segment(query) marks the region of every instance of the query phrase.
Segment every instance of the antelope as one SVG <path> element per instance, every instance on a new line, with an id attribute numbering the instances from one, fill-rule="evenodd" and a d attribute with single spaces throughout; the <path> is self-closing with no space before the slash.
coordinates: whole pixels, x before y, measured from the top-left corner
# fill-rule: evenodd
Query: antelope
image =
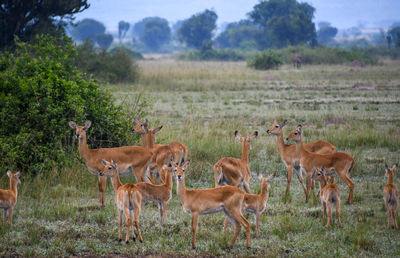
<path id="1" fill-rule="evenodd" d="M 301 68 L 302 60 L 302 58 L 300 54 L 296 53 L 293 56 L 293 67 L 296 68 Z"/>
<path id="2" fill-rule="evenodd" d="M 251 193 L 250 192 L 249 182 L 251 177 L 251 172 L 249 166 L 249 160 L 248 156 L 251 149 L 251 141 L 258 136 L 258 132 L 254 131 L 249 137 L 242 137 L 238 131 L 236 130 L 234 134 L 237 140 L 240 140 L 242 143 L 242 152 L 241 159 L 226 157 L 222 158 L 214 165 L 214 169 L 215 187 L 221 186 L 225 183 L 229 185 L 240 187 L 238 186 L 243 185 L 243 187 L 247 193 Z"/>
<path id="3" fill-rule="evenodd" d="M 292 141 L 296 143 L 296 152 L 300 157 L 300 164 L 301 168 L 306 172 L 306 187 L 307 185 L 306 194 L 306 203 L 309 199 L 309 191 L 311 184 L 311 176 L 313 172 L 313 168 L 323 167 L 329 170 L 334 169 L 341 179 L 348 185 L 349 189 L 349 194 L 347 202 L 348 204 L 352 203 L 353 199 L 354 183 L 349 177 L 349 173 L 354 166 L 355 162 L 353 158 L 349 155 L 343 152 L 337 152 L 329 154 L 320 154 L 311 152 L 305 149 L 302 139 L 302 125 L 298 125 L 297 128 L 290 133 L 287 139 L 288 141 Z"/>
<path id="4" fill-rule="evenodd" d="M 165 145 L 161 144 L 155 144 L 155 135 L 164 127 L 161 126 L 151 129 L 148 128 L 148 121 L 142 122 L 136 119 L 134 119 L 136 126 L 131 129 L 132 133 L 136 133 L 141 134 L 142 143 L 144 147 L 148 149 L 153 151 L 158 150 L 157 154 L 156 154 L 154 159 L 155 163 L 151 165 L 150 171 L 163 171 L 162 166 L 168 162 L 168 158 L 171 154 L 174 158 L 175 162 L 179 162 L 178 158 L 186 160 L 188 155 L 188 148 L 183 144 L 179 142 L 173 142 L 169 144 Z M 159 173 L 160 179 L 163 183 L 165 178 L 165 174 Z"/>
<path id="5" fill-rule="evenodd" d="M 140 242 L 143 242 L 142 236 L 140 230 L 139 223 L 139 219 L 141 208 L 142 197 L 135 184 L 128 183 L 122 186 L 119 175 L 118 166 L 112 159 L 110 163 L 103 159 L 101 163 L 105 166 L 99 174 L 102 176 L 106 176 L 111 177 L 111 181 L 114 189 L 115 195 L 115 201 L 119 217 L 119 237 L 118 239 L 120 243 L 122 239 L 122 212 L 125 217 L 125 221 L 127 229 L 125 241 L 127 243 L 129 243 L 129 230 L 132 224 L 132 232 L 133 242 L 137 239 L 133 229 L 132 220 L 132 214 L 134 211 L 134 216 L 135 224 L 138 234 Z"/>
<path id="6" fill-rule="evenodd" d="M 269 194 L 268 190 L 270 187 L 270 182 L 276 175 L 275 173 L 266 178 L 265 179 L 259 172 L 258 177 L 261 182 L 261 194 L 250 194 L 246 193 L 242 210 L 255 215 L 256 225 L 256 237 L 258 238 L 260 235 L 260 220 L 261 214 L 265 211 L 267 200 L 268 202 Z M 224 222 L 224 236 L 226 233 L 226 229 L 228 222 L 228 218 L 226 218 Z"/>
<path id="7" fill-rule="evenodd" d="M 92 122 L 87 121 L 84 126 L 76 125 L 73 121 L 69 121 L 69 126 L 77 131 L 75 135 L 79 142 L 79 154 L 84 161 L 89 171 L 90 172 L 95 175 L 99 175 L 99 172 L 103 170 L 102 159 L 113 160 L 120 165 L 120 174 L 123 176 L 129 173 L 134 173 L 137 182 L 141 182 L 148 179 L 145 175 L 152 160 L 153 153 L 147 149 L 139 146 L 127 146 L 112 148 L 88 149 L 86 132 L 90 127 Z M 103 208 L 105 206 L 105 201 L 106 177 L 99 176 L 99 182 L 100 202 Z"/>
<path id="8" fill-rule="evenodd" d="M 249 223 L 242 214 L 242 207 L 244 202 L 245 194 L 241 189 L 233 186 L 223 186 L 216 188 L 190 190 L 186 188 L 185 183 L 186 167 L 190 165 L 190 161 L 186 161 L 183 165 L 176 167 L 177 194 L 185 212 L 190 213 L 192 220 L 192 248 L 196 249 L 196 234 L 199 215 L 209 214 L 224 211 L 231 221 L 235 222 L 235 228 L 233 236 L 229 245 L 229 249 L 233 246 L 241 230 L 241 224 L 246 228 L 247 248 L 250 248 L 250 227 Z"/>
<path id="9" fill-rule="evenodd" d="M 148 202 L 148 201 L 152 201 L 158 204 L 159 209 L 160 213 L 160 224 L 164 224 L 163 223 L 167 216 L 167 202 L 171 199 L 172 195 L 172 189 L 173 185 L 172 178 L 172 173 L 176 171 L 177 164 L 170 159 L 168 165 L 164 165 L 162 168 L 166 177 L 164 184 L 160 185 L 155 185 L 150 183 L 144 182 L 137 183 L 136 186 L 137 190 L 141 193 L 142 199 L 141 203 L 142 205 Z"/>
<path id="10" fill-rule="evenodd" d="M 11 189 L 7 190 L 0 189 L 0 206 L 3 210 L 3 218 L 4 222 L 6 220 L 6 216 L 8 216 L 9 221 L 11 228 L 12 226 L 12 221 L 13 211 L 15 206 L 17 202 L 18 193 L 17 188 L 17 184 L 21 184 L 20 177 L 20 172 L 18 172 L 14 174 L 9 170 L 7 170 L 7 175 L 10 179 L 10 188 Z"/>
<path id="11" fill-rule="evenodd" d="M 267 129 L 267 134 L 276 136 L 276 146 L 281 156 L 281 158 L 287 170 L 287 185 L 285 195 L 285 199 L 289 195 L 290 191 L 290 186 L 292 178 L 293 168 L 297 172 L 296 174 L 301 184 L 306 195 L 307 195 L 307 192 L 301 172 L 300 167 L 300 154 L 296 152 L 296 144 L 285 144 L 284 140 L 283 131 L 283 127 L 287 124 L 287 120 L 285 120 L 280 124 L 275 120 L 268 130 Z M 326 154 L 333 153 L 337 151 L 336 147 L 330 143 L 326 141 L 315 141 L 304 144 L 304 147 L 307 151 L 322 154 Z M 331 183 L 333 183 L 333 176 L 331 179 Z"/>
<path id="12" fill-rule="evenodd" d="M 323 225 L 325 225 L 325 218 L 327 217 L 326 227 L 329 227 L 333 220 L 332 215 L 332 205 L 335 204 L 336 206 L 336 215 L 338 219 L 339 226 L 342 227 L 342 224 L 340 218 L 340 214 L 339 210 L 340 206 L 340 190 L 336 184 L 327 184 L 327 177 L 332 175 L 336 172 L 333 169 L 326 173 L 323 167 L 319 169 L 315 169 L 312 175 L 312 180 L 319 181 L 320 189 L 319 196 L 323 210 Z"/>
<path id="13" fill-rule="evenodd" d="M 390 228 L 390 221 L 392 217 L 393 223 L 395 228 L 398 229 L 397 220 L 397 208 L 399 201 L 399 193 L 398 189 L 394 183 L 394 172 L 397 167 L 397 164 L 393 165 L 393 168 L 389 168 L 386 163 L 385 166 L 385 175 L 388 179 L 388 183 L 385 185 L 384 190 L 384 198 L 385 204 L 387 211 L 387 227 Z"/>

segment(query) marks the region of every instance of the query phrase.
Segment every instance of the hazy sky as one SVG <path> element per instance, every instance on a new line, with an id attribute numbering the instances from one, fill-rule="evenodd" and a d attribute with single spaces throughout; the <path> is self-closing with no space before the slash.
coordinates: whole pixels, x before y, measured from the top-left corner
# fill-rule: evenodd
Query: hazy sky
<path id="1" fill-rule="evenodd" d="M 218 16 L 218 24 L 225 22 L 233 22 L 247 17 L 246 14 L 252 10 L 253 6 L 259 2 L 259 0 L 140 0 L 88 0 L 91 5 L 89 9 L 77 15 L 76 21 L 85 18 L 93 18 L 103 22 L 106 26 L 108 30 L 115 30 L 119 21 L 124 20 L 133 23 L 150 16 L 159 16 L 173 22 L 179 20 L 188 18 L 192 15 L 207 9 L 211 9 L 215 10 Z M 361 23 L 368 27 L 386 27 L 390 25 L 395 21 L 400 21 L 400 0 L 306 0 L 300 2 L 307 2 L 316 8 L 315 17 L 314 22 L 325 21 L 329 21 L 334 26 L 340 28 L 345 28 L 356 26 Z"/>

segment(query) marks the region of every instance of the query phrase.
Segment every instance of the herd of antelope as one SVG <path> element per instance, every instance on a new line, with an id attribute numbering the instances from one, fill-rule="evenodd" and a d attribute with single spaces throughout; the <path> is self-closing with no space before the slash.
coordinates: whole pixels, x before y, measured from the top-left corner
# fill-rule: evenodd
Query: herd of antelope
<path id="1" fill-rule="evenodd" d="M 173 176 L 175 177 L 177 186 L 177 195 L 185 212 L 190 213 L 192 220 L 192 248 L 196 248 L 196 234 L 199 215 L 209 214 L 223 211 L 227 216 L 224 222 L 224 235 L 229 220 L 235 228 L 229 247 L 233 246 L 243 225 L 246 231 L 247 247 L 250 247 L 250 223 L 243 215 L 243 211 L 255 214 L 256 226 L 256 237 L 260 236 L 260 214 L 265 210 L 269 195 L 268 190 L 271 181 L 275 177 L 275 173 L 264 178 L 262 174 L 257 174 L 261 182 L 261 194 L 251 194 L 250 187 L 251 172 L 249 166 L 249 152 L 252 142 L 258 135 L 257 130 L 248 137 L 244 137 L 236 130 L 234 135 L 242 144 L 242 158 L 223 157 L 214 164 L 215 188 L 203 189 L 187 189 L 185 184 L 186 170 L 190 163 L 188 159 L 188 148 L 178 141 L 168 144 L 155 144 L 155 135 L 163 126 L 149 130 L 148 120 L 143 122 L 135 120 L 136 125 L 131 131 L 141 135 L 143 146 L 126 146 L 114 148 L 90 149 L 87 144 L 87 131 L 92 124 L 89 120 L 84 126 L 80 126 L 71 121 L 68 125 L 75 130 L 75 135 L 79 142 L 79 153 L 91 173 L 99 177 L 100 205 L 105 206 L 105 192 L 107 176 L 111 178 L 119 219 L 119 241 L 122 241 L 122 225 L 124 216 L 127 230 L 125 240 L 128 244 L 130 237 L 129 232 L 132 225 L 132 238 L 136 239 L 133 222 L 135 225 L 139 240 L 143 242 L 140 227 L 139 219 L 142 206 L 149 201 L 157 203 L 160 211 L 160 224 L 167 218 L 167 203 L 172 198 Z M 348 204 L 353 202 L 354 182 L 350 179 L 349 174 L 355 163 L 351 156 L 343 152 L 338 152 L 335 146 L 325 141 L 303 143 L 302 136 L 303 127 L 299 124 L 285 140 L 296 144 L 285 144 L 282 128 L 287 124 L 286 120 L 281 123 L 275 121 L 265 133 L 276 136 L 276 146 L 287 169 L 287 183 L 285 198 L 289 195 L 292 176 L 294 171 L 305 192 L 305 201 L 309 201 L 310 189 L 314 194 L 314 180 L 319 182 L 319 196 L 323 211 L 323 225 L 327 217 L 326 227 L 332 224 L 332 206 L 335 206 L 338 225 L 342 226 L 340 215 L 340 190 L 334 182 L 335 173 L 349 186 Z M 394 172 L 398 165 L 389 168 L 386 164 L 385 169 L 388 182 L 384 188 L 384 200 L 387 210 L 387 225 L 389 229 L 391 218 L 397 230 L 396 212 L 398 204 L 398 190 L 394 183 Z M 0 208 L 4 209 L 4 219 L 8 216 L 11 226 L 13 210 L 18 196 L 17 186 L 20 182 L 20 172 L 14 174 L 8 169 L 7 174 L 10 179 L 10 190 L 0 190 Z M 136 184 L 122 184 L 119 177 L 132 172 L 136 179 Z M 301 174 L 304 170 L 306 177 L 306 184 Z M 243 187 L 245 191 L 238 188 Z"/>

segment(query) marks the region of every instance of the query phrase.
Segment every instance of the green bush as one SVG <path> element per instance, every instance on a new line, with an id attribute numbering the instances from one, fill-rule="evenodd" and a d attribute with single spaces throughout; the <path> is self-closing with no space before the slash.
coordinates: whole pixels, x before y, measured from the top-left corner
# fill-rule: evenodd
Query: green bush
<path id="1" fill-rule="evenodd" d="M 218 61 L 239 61 L 244 60 L 250 56 L 251 56 L 252 52 L 248 52 L 240 51 L 232 49 L 219 49 L 207 48 L 209 49 L 199 50 L 194 50 L 180 53 L 177 58 L 181 60 L 202 61 L 209 61 L 213 60 Z"/>
<path id="2" fill-rule="evenodd" d="M 91 76 L 98 81 L 109 83 L 135 82 L 139 76 L 139 67 L 128 51 L 124 48 L 115 49 L 111 54 L 105 51 L 95 51 L 92 41 L 87 41 L 77 47 L 78 53 L 76 64 L 79 69 Z"/>
<path id="3" fill-rule="evenodd" d="M 42 35 L 37 37 L 35 44 L 31 45 L 24 43 L 18 42 L 16 51 L 12 53 L 5 52 L 0 55 L 0 115 L 1 119 L 0 130 L 0 166 L 21 169 L 24 173 L 29 172 L 35 174 L 65 165 L 76 150 L 71 147 L 77 144 L 72 136 L 74 132 L 68 125 L 68 121 L 73 120 L 82 125 L 87 120 L 91 120 L 93 125 L 89 134 L 89 144 L 93 147 L 107 147 L 131 144 L 132 140 L 129 132 L 130 124 L 126 119 L 127 113 L 122 106 L 115 105 L 112 94 L 99 88 L 98 84 L 84 78 L 83 74 L 76 68 L 75 63 L 77 52 L 71 40 L 66 37 L 60 42 L 49 36 Z"/>
<path id="4" fill-rule="evenodd" d="M 268 51 L 264 51 L 259 54 L 248 60 L 247 65 L 258 70 L 278 69 L 279 67 L 282 63 L 281 59 L 272 51 L 270 50 L 266 50 Z"/>
<path id="5" fill-rule="evenodd" d="M 363 49 L 352 49 L 348 50 L 344 49 L 328 47 L 322 47 L 312 48 L 305 46 L 292 46 L 286 48 L 280 49 L 276 49 L 272 50 L 283 62 L 287 64 L 291 64 L 293 59 L 293 55 L 297 53 L 301 55 L 303 64 L 347 64 L 355 60 L 357 60 L 365 65 L 372 65 L 377 63 L 377 58 L 374 56 L 366 54 Z"/>

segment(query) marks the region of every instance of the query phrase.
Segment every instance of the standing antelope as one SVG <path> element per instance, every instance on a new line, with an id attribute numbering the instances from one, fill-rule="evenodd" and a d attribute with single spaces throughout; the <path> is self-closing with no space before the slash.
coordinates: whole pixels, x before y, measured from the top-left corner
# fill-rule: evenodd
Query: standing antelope
<path id="1" fill-rule="evenodd" d="M 386 163 L 385 166 L 385 175 L 388 179 L 388 183 L 385 185 L 384 190 L 384 198 L 385 204 L 387 211 L 387 227 L 390 228 L 390 220 L 392 217 L 393 223 L 395 228 L 398 229 L 397 220 L 397 208 L 399 201 L 399 193 L 398 189 L 394 183 L 394 172 L 397 167 L 397 164 L 393 165 L 393 168 L 389 168 Z"/>
<path id="2" fill-rule="evenodd" d="M 139 218 L 141 209 L 141 205 L 142 197 L 140 193 L 137 189 L 135 184 L 128 183 L 124 185 L 121 183 L 117 164 L 112 160 L 109 162 L 105 160 L 102 160 L 104 167 L 99 174 L 102 176 L 106 176 L 111 177 L 111 181 L 114 189 L 115 195 L 115 201 L 119 217 L 119 236 L 118 240 L 121 241 L 122 237 L 122 213 L 124 213 L 127 230 L 126 235 L 125 242 L 129 244 L 129 229 L 132 224 L 132 235 L 134 242 L 136 238 L 133 228 L 132 221 L 132 212 L 134 212 L 134 216 L 135 224 L 138 234 L 140 242 L 144 242 L 143 241 L 140 230 L 139 223 Z"/>
<path id="3" fill-rule="evenodd" d="M 311 176 L 313 172 L 313 168 L 322 167 L 329 169 L 329 170 L 334 169 L 341 179 L 348 185 L 349 189 L 349 196 L 347 202 L 348 204 L 352 203 L 353 199 L 354 184 L 349 175 L 350 170 L 354 167 L 354 159 L 349 155 L 343 152 L 337 152 L 329 154 L 321 154 L 310 152 L 305 149 L 302 139 L 302 126 L 298 124 L 297 128 L 290 133 L 287 139 L 288 141 L 292 141 L 296 143 L 296 151 L 299 156 L 300 154 L 300 163 L 301 169 L 305 170 L 307 178 L 306 179 L 306 203 L 309 199 L 309 192 L 311 185 Z"/>
<path id="4" fill-rule="evenodd" d="M 251 150 L 251 141 L 258 136 L 258 132 L 254 131 L 252 135 L 248 137 L 242 137 L 238 131 L 236 130 L 234 134 L 236 138 L 242 142 L 242 154 L 241 159 L 226 157 L 222 158 L 214 165 L 214 169 L 215 187 L 221 186 L 225 183 L 229 185 L 240 187 L 238 186 L 243 185 L 243 187 L 247 193 L 251 193 L 250 192 L 249 182 L 251 177 L 251 172 L 249 166 L 249 150 Z"/>
<path id="5" fill-rule="evenodd" d="M 134 119 L 136 126 L 132 129 L 132 133 L 136 133 L 141 134 L 142 143 L 144 147 L 148 149 L 153 151 L 157 150 L 154 160 L 154 164 L 151 165 L 150 171 L 158 170 L 159 172 L 160 179 L 163 183 L 166 175 L 162 173 L 162 166 L 167 163 L 170 155 L 174 156 L 174 161 L 177 163 L 182 159 L 186 160 L 188 155 L 188 148 L 183 144 L 179 142 L 173 142 L 169 144 L 165 145 L 161 144 L 155 144 L 155 135 L 161 130 L 163 126 L 161 126 L 151 129 L 148 128 L 148 121 L 142 122 L 136 119 Z"/>
<path id="6" fill-rule="evenodd" d="M 142 199 L 141 203 L 142 205 L 149 201 L 157 202 L 159 208 L 160 214 L 160 223 L 162 224 L 165 219 L 166 219 L 167 215 L 167 202 L 171 199 L 172 195 L 172 189 L 173 185 L 172 178 L 172 173 L 176 171 L 177 164 L 170 159 L 168 166 L 164 164 L 163 168 L 162 168 L 166 177 L 164 184 L 160 185 L 155 185 L 150 183 L 144 182 L 138 183 L 136 184 L 137 190 L 141 193 Z"/>
<path id="7" fill-rule="evenodd" d="M 246 193 L 242 210 L 255 215 L 256 227 L 256 237 L 258 238 L 260 235 L 260 229 L 259 231 L 260 223 L 260 218 L 262 213 L 265 210 L 267 201 L 268 201 L 269 195 L 268 189 L 270 188 L 270 182 L 276 175 L 275 173 L 270 175 L 268 178 L 264 178 L 259 172 L 258 177 L 261 182 L 261 194 L 250 194 Z M 224 222 L 224 235 L 225 235 L 228 222 L 228 216 Z"/>
<path id="8" fill-rule="evenodd" d="M 306 195 L 307 195 L 307 192 L 301 172 L 300 167 L 300 153 L 296 152 L 296 144 L 285 144 L 284 140 L 283 131 L 283 127 L 287 124 L 287 120 L 285 120 L 280 124 L 275 120 L 268 130 L 267 129 L 267 134 L 276 136 L 276 146 L 281 156 L 281 158 L 287 170 L 287 185 L 285 195 L 285 200 L 290 192 L 290 186 L 292 178 L 293 169 L 295 169 L 297 173 L 296 174 L 301 184 Z M 327 154 L 336 152 L 337 150 L 335 146 L 326 141 L 315 141 L 304 144 L 304 147 L 307 151 L 322 154 Z"/>
<path id="9" fill-rule="evenodd" d="M 89 149 L 87 143 L 86 131 L 90 128 L 92 122 L 87 121 L 84 126 L 78 126 L 73 121 L 69 121 L 69 126 L 76 130 L 76 137 L 79 141 L 79 153 L 86 165 L 89 171 L 93 174 L 98 175 L 103 169 L 102 159 L 113 160 L 119 164 L 121 176 L 132 172 L 135 175 L 137 182 L 141 182 L 148 178 L 144 176 L 151 162 L 153 153 L 147 149 L 139 146 L 127 146 L 112 148 Z M 99 176 L 99 181 L 100 201 L 103 208 L 105 204 L 105 196 L 104 196 L 106 185 L 106 177 Z"/>
<path id="10" fill-rule="evenodd" d="M 326 227 L 330 226 L 332 220 L 333 224 L 332 211 L 332 205 L 335 204 L 336 206 L 336 214 L 340 228 L 342 226 L 339 209 L 340 207 L 340 190 L 336 184 L 327 184 L 327 177 L 332 175 L 336 172 L 333 169 L 326 173 L 323 167 L 320 169 L 315 169 L 312 175 L 312 180 L 319 181 L 320 189 L 319 196 L 323 210 L 323 225 L 325 225 L 325 218 L 327 217 Z"/>
<path id="11" fill-rule="evenodd" d="M 293 56 L 293 67 L 296 68 L 300 68 L 302 63 L 302 58 L 300 54 L 296 53 Z"/>
<path id="12" fill-rule="evenodd" d="M 17 188 L 17 184 L 21 184 L 20 177 L 20 172 L 15 173 L 17 174 L 12 174 L 10 170 L 9 171 L 8 169 L 7 174 L 10 179 L 10 188 L 11 189 L 7 190 L 0 189 L 0 206 L 3 210 L 3 219 L 5 222 L 6 216 L 8 216 L 9 222 L 12 227 L 12 221 L 13 211 L 15 206 L 17 202 L 18 193 Z"/>
<path id="13" fill-rule="evenodd" d="M 208 214 L 224 211 L 231 221 L 235 222 L 235 228 L 233 237 L 229 245 L 230 249 L 234 244 L 240 232 L 241 225 L 245 226 L 247 239 L 247 247 L 250 248 L 250 227 L 249 223 L 242 214 L 242 207 L 244 202 L 245 194 L 243 191 L 236 187 L 232 186 L 223 186 L 216 188 L 190 190 L 186 189 L 185 182 L 185 169 L 190 163 L 190 161 L 186 161 L 183 165 L 176 167 L 177 194 L 185 212 L 189 213 L 192 218 L 192 232 L 193 236 L 192 241 L 192 248 L 196 249 L 196 234 L 199 215 Z"/>

